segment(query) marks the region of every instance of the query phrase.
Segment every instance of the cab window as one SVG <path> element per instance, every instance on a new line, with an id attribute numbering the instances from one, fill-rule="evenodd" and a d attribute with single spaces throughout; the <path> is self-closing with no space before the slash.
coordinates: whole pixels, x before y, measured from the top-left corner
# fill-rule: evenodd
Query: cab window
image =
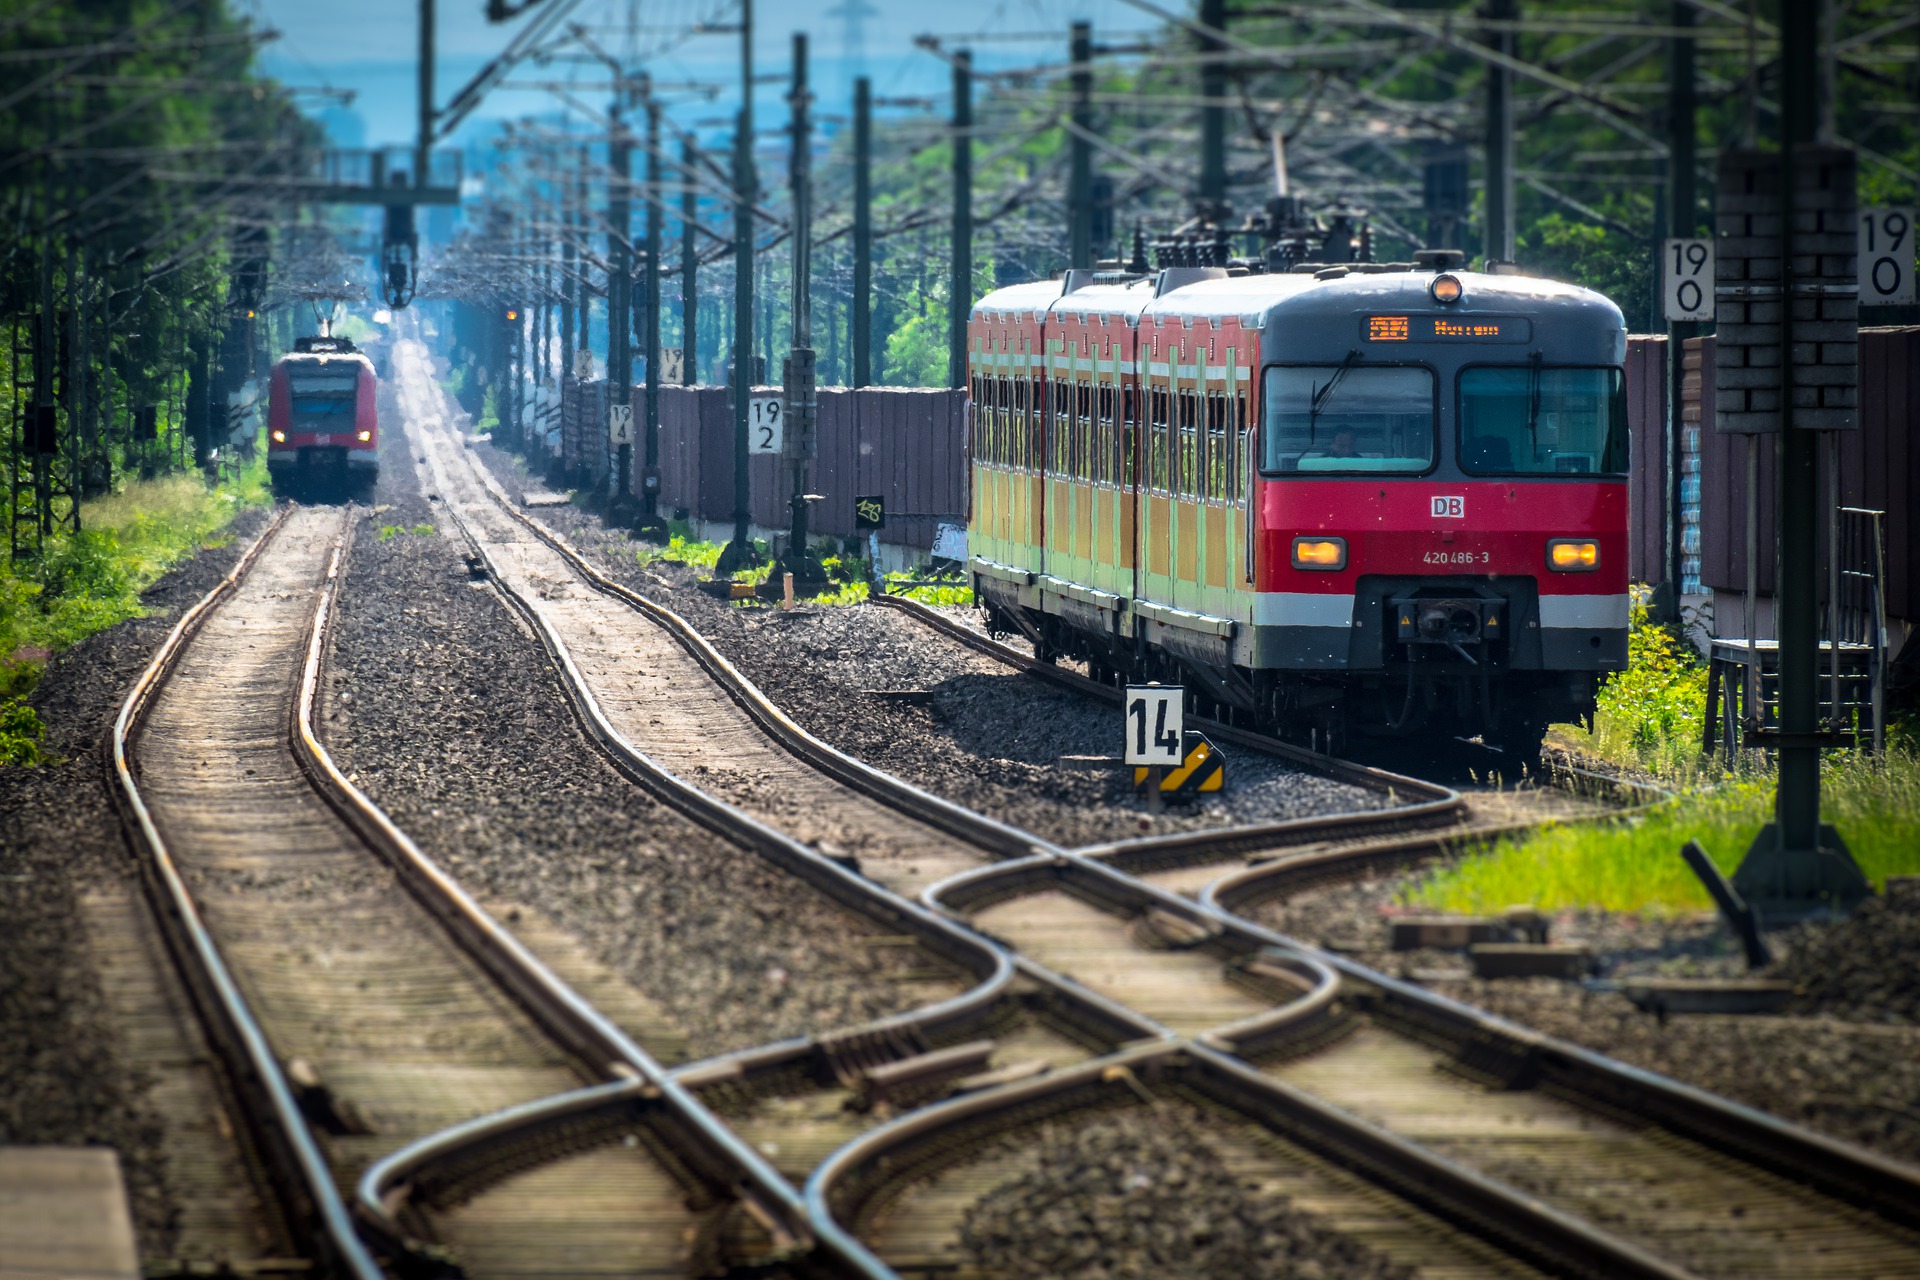
<path id="1" fill-rule="evenodd" d="M 1459 375 L 1459 454 L 1461 469 L 1472 474 L 1507 475 L 1622 475 L 1628 463 L 1628 424 L 1622 372 L 1617 368 L 1567 368 L 1537 365 L 1468 368 Z"/>
<path id="2" fill-rule="evenodd" d="M 1351 358 L 1343 364 L 1268 368 L 1265 377 L 1265 397 L 1263 470 L 1268 472 L 1365 473 L 1422 473 L 1434 463 L 1436 388 L 1434 373 L 1421 366 L 1370 366 Z"/>

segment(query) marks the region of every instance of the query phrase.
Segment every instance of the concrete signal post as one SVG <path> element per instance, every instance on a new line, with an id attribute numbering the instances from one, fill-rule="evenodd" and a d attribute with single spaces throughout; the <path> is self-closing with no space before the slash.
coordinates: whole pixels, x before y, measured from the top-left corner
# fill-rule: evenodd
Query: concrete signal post
<path id="1" fill-rule="evenodd" d="M 788 546 L 781 568 L 801 594 L 816 594 L 826 581 L 825 570 L 809 549 L 808 506 L 813 497 L 806 492 L 809 467 L 816 450 L 817 402 L 816 354 L 810 340 L 811 282 L 811 204 L 812 196 L 807 35 L 797 32 L 793 38 L 793 83 L 790 101 L 792 144 L 790 167 L 794 224 L 792 240 L 792 340 L 784 375 L 785 421 L 784 446 L 792 473 Z"/>
<path id="2" fill-rule="evenodd" d="M 734 484 L 734 533 L 716 562 L 715 578 L 727 578 L 737 571 L 754 567 L 761 560 L 750 533 L 749 415 L 754 373 L 754 261 L 753 224 L 757 187 L 752 155 L 754 83 L 752 65 L 753 0 L 741 0 L 739 31 L 741 36 L 742 105 L 738 114 L 734 150 L 735 328 L 731 357 L 735 428 Z"/>
<path id="3" fill-rule="evenodd" d="M 1723 152 L 1718 206 L 1716 428 L 1749 436 L 1749 459 L 1768 435 L 1776 460 L 1778 722 L 1770 725 L 1758 696 L 1744 697 L 1746 743 L 1778 750 L 1776 810 L 1731 880 L 1747 909 L 1775 922 L 1849 910 L 1872 891 L 1836 829 L 1820 820 L 1820 751 L 1835 741 L 1819 727 L 1817 562 L 1821 527 L 1834 513 L 1823 509 L 1817 470 L 1823 449 L 1834 462 L 1833 432 L 1857 428 L 1857 306 L 1854 155 L 1848 150 L 1817 144 L 1817 72 L 1820 38 L 1819 5 L 1786 5 L 1782 16 L 1781 150 Z M 1748 627 L 1747 690 L 1755 691 L 1767 654 Z M 1753 616 L 1756 550 L 1749 535 L 1748 618 Z"/>

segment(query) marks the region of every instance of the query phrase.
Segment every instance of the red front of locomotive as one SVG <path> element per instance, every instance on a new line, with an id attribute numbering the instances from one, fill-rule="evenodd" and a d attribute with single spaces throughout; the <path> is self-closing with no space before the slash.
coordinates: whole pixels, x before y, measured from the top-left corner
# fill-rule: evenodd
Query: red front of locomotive
<path id="1" fill-rule="evenodd" d="M 1549 282 L 1464 273 L 1363 276 L 1349 287 L 1317 290 L 1274 308 L 1262 335 L 1263 387 L 1256 520 L 1253 667 L 1274 673 L 1295 710 L 1334 709 L 1350 727 L 1399 732 L 1439 728 L 1482 733 L 1524 745 L 1550 722 L 1590 715 L 1600 674 L 1625 667 L 1628 599 L 1624 329 L 1618 310 L 1597 294 Z"/>
<path id="2" fill-rule="evenodd" d="M 330 471 L 371 476 L 378 466 L 377 381 L 370 360 L 348 347 L 344 350 L 297 351 L 282 358 L 272 369 L 269 387 L 269 468 L 276 473 Z"/>

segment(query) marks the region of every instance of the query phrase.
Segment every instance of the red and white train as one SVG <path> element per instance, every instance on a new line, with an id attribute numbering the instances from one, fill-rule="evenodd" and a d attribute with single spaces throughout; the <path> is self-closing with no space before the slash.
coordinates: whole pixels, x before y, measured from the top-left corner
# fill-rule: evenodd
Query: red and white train
<path id="1" fill-rule="evenodd" d="M 1422 264 L 1357 264 L 1284 274 L 1232 274 L 1221 268 L 1170 268 L 1142 278 L 1085 273 L 993 291 L 973 309 L 969 329 L 972 446 L 971 576 L 994 629 L 1028 635 L 1040 654 L 1080 657 L 1103 679 L 1180 679 L 1227 713 L 1325 743 L 1353 733 L 1474 735 L 1531 756 L 1547 724 L 1591 714 L 1600 675 L 1625 667 L 1628 627 L 1625 330 L 1620 310 L 1599 293 L 1539 278 L 1436 269 L 1448 260 L 1422 254 Z"/>
<path id="2" fill-rule="evenodd" d="M 372 362 L 348 339 L 330 336 L 297 338 L 294 351 L 283 356 L 272 368 L 269 386 L 267 466 L 276 483 L 296 479 L 320 482 L 371 484 L 378 472 L 377 380 Z"/>

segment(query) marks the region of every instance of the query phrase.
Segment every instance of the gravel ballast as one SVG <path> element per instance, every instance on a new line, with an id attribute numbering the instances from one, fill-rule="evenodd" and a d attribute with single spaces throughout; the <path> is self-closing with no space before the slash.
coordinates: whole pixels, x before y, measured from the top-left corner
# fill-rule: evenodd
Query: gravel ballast
<path id="1" fill-rule="evenodd" d="M 1670 917 L 1601 912 L 1562 912 L 1549 923 L 1553 941 L 1586 944 L 1597 958 L 1593 986 L 1544 979 L 1472 980 L 1464 951 L 1386 951 L 1388 920 L 1409 910 L 1396 904 L 1418 873 L 1306 892 L 1253 910 L 1260 922 L 1306 942 L 1335 946 L 1355 959 L 1511 1020 L 1905 1160 L 1920 1163 L 1920 1034 L 1912 1004 L 1920 904 L 1911 893 L 1868 902 L 1842 923 L 1799 926 L 1768 935 L 1780 959 L 1769 969 L 1749 974 L 1740 944 L 1714 914 Z M 1674 1014 L 1662 1019 L 1641 1010 L 1615 987 L 1638 978 L 1736 979 L 1749 977 L 1782 979 L 1794 985 L 1783 1015 Z"/>
<path id="2" fill-rule="evenodd" d="M 700 572 L 666 561 L 642 565 L 635 555 L 643 545 L 575 507 L 534 512 L 614 579 L 679 612 L 798 723 L 830 744 L 928 791 L 1063 845 L 1082 846 L 1147 835 L 1390 807 L 1386 795 L 1303 771 L 1272 757 L 1228 749 L 1228 789 L 1191 807 L 1153 816 L 1132 789 L 1131 771 L 1113 763 L 1122 747 L 1120 710 L 1022 675 L 900 614 L 876 606 L 736 607 L 695 589 Z M 475 447 L 511 494 L 544 487 L 512 456 L 483 444 Z"/>
<path id="3" fill-rule="evenodd" d="M 814 609 L 795 615 L 729 606 L 693 589 L 697 572 L 666 563 L 638 564 L 638 543 L 575 507 L 536 513 L 617 579 L 679 611 L 803 725 L 833 744 L 935 792 L 1067 844 L 1081 844 L 1219 822 L 1227 810 L 1147 819 L 1113 768 L 1078 768 L 1062 756 L 1113 754 L 1116 713 L 1013 673 L 891 612 L 873 608 Z M 1864 909 L 1851 930 L 1811 927 L 1775 937 L 1785 959 L 1775 973 L 1797 984 L 1789 1017 L 1675 1014 L 1662 1023 L 1613 991 L 1545 980 L 1471 981 L 1464 952 L 1388 952 L 1385 922 L 1413 877 L 1396 876 L 1306 893 L 1255 909 L 1258 920 L 1310 943 L 1335 946 L 1360 960 L 1547 1032 L 1905 1159 L 1920 1158 L 1920 1034 L 1899 1024 L 1913 1020 L 1916 946 L 1906 925 Z M 1598 955 L 1597 978 L 1607 983 L 1639 977 L 1728 978 L 1748 976 L 1739 946 L 1713 915 L 1666 917 L 1595 912 L 1562 913 L 1551 922 L 1555 941 L 1584 941 Z M 1378 805 L 1382 799 L 1278 768 L 1271 782 L 1288 805 L 1256 814 L 1266 817 Z M 525 480 L 512 457 L 481 447 L 510 494 L 545 487 Z M 1235 803 L 1262 793 L 1235 756 Z M 928 701 L 874 698 L 867 690 L 921 690 Z M 1511 804 L 1535 808 L 1529 791 L 1512 795 Z M 1855 1019 L 1893 1024 L 1862 1030 Z M 1849 975 L 1829 984 L 1819 973 Z"/>
<path id="4" fill-rule="evenodd" d="M 124 698 L 182 612 L 211 590 L 252 542 L 268 516 L 262 510 L 243 513 L 228 533 L 170 571 L 141 596 L 149 616 L 120 622 L 52 658 L 31 700 L 46 726 L 45 745 L 58 761 L 33 768 L 0 767 L 0 1145 L 103 1145 L 119 1151 L 142 1254 L 163 1256 L 172 1250 L 177 1210 L 167 1179 L 164 1123 L 150 1096 L 156 1080 L 131 1058 L 102 990 L 90 951 L 82 899 L 95 887 L 141 895 L 109 793 L 101 747 Z"/>
<path id="5" fill-rule="evenodd" d="M 618 774 L 583 737 L 543 649 L 490 587 L 472 582 L 448 515 L 422 495 L 400 431 L 389 430 L 375 512 L 359 532 L 348 566 L 329 666 L 323 732 L 334 759 L 418 842 L 474 892 L 530 905 L 557 923 L 663 1009 L 695 1057 L 864 1022 L 922 1004 L 929 956 L 915 947 L 873 944 L 882 929 L 839 908 L 800 881 L 680 817 Z"/>
<path id="6" fill-rule="evenodd" d="M 1194 1108 L 1168 1104 L 1149 1115 L 1048 1126 L 1040 1136 L 1037 1168 L 992 1190 L 970 1208 L 961 1227 L 961 1244 L 981 1270 L 1017 1280 L 1046 1280 L 1064 1276 L 1138 1280 L 1168 1276 L 1243 1277 L 1253 1280 L 1410 1280 L 1415 1272 L 1333 1230 L 1323 1220 L 1294 1206 L 1289 1198 L 1237 1178 L 1204 1135 L 1209 1119 Z"/>

